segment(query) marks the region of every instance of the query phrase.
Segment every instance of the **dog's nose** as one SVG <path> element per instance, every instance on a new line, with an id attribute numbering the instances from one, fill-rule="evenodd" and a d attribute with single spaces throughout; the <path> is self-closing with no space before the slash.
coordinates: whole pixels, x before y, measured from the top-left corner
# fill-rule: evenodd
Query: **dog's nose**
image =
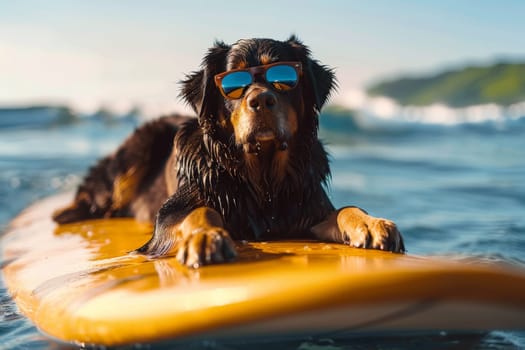
<path id="1" fill-rule="evenodd" d="M 268 90 L 264 90 L 266 91 L 262 91 L 250 94 L 248 97 L 247 103 L 250 108 L 255 111 L 259 111 L 265 109 L 271 109 L 276 105 L 277 99 L 274 93 Z"/>

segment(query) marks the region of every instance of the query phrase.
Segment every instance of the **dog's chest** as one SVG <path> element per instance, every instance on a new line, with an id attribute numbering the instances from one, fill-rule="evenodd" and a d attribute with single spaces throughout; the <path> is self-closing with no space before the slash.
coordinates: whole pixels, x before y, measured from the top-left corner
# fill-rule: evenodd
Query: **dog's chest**
<path id="1" fill-rule="evenodd" d="M 225 218 L 226 223 L 234 239 L 265 240 L 270 240 L 295 237 L 303 235 L 309 228 L 308 222 L 300 215 L 302 204 L 299 200 L 295 202 L 274 196 L 268 196 L 263 202 L 252 200 L 247 195 L 242 202 L 239 209 L 231 212 Z"/>

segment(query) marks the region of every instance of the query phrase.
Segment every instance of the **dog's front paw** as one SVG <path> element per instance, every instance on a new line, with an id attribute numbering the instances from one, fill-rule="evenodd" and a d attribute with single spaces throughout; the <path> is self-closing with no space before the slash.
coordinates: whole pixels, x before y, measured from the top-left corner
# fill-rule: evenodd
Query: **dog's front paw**
<path id="1" fill-rule="evenodd" d="M 343 238 L 344 243 L 348 244 L 355 247 L 376 249 L 401 253 L 405 252 L 404 242 L 401 234 L 397 228 L 396 224 L 391 221 L 384 219 L 370 216 L 358 208 L 344 208 L 339 215 L 338 222 Z"/>
<path id="2" fill-rule="evenodd" d="M 190 267 L 198 268 L 203 265 L 207 265 L 216 263 L 220 263 L 233 260 L 237 255 L 234 242 L 230 237 L 226 230 L 219 227 L 211 227 L 199 230 L 193 232 L 177 243 L 176 248 L 176 257 L 179 262 Z"/>
<path id="3" fill-rule="evenodd" d="M 370 248 L 403 253 L 401 252 L 405 252 L 404 242 L 403 241 L 402 236 L 397 227 L 395 223 L 389 220 L 378 218 L 372 218 L 371 222 L 368 223 L 368 228 L 370 233 L 371 239 Z"/>

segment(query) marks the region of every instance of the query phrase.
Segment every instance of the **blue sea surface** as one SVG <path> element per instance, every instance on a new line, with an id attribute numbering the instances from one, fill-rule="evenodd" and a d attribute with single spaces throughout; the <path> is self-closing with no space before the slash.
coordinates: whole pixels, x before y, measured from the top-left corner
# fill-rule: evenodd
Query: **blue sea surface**
<path id="1" fill-rule="evenodd" d="M 489 261 L 502 261 L 525 268 L 525 117 L 473 123 L 445 125 L 398 121 L 368 123 L 366 127 L 351 123 L 345 128 L 331 126 L 329 118 L 321 121 L 321 135 L 331 155 L 332 179 L 330 185 L 331 198 L 336 206 L 354 204 L 366 209 L 370 214 L 388 218 L 396 222 L 403 233 L 408 254 L 448 256 L 455 259 L 474 257 Z M 111 152 L 139 123 L 128 119 L 110 122 L 94 118 L 82 118 L 73 122 L 62 124 L 47 124 L 0 127 L 0 229 L 4 231 L 11 218 L 37 199 L 59 192 L 74 189 L 89 165 L 101 156 Z M 181 347 L 215 349 L 265 348 L 286 349 L 514 349 L 525 348 L 525 324 L 523 332 L 494 331 L 483 333 L 458 334 L 453 332 L 378 334 L 352 334 L 342 337 L 324 339 L 310 338 L 287 340 L 270 338 L 250 340 L 234 344 L 204 340 Z M 42 336 L 28 320 L 20 314 L 0 279 L 0 349 L 56 349 L 62 346 Z M 143 345 L 136 348 L 170 348 L 170 345 Z"/>

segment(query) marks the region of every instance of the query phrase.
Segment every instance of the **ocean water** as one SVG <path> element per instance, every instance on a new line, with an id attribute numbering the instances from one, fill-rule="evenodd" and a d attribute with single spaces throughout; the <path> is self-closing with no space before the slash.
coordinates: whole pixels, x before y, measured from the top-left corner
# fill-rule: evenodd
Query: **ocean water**
<path id="1" fill-rule="evenodd" d="M 501 117 L 462 123 L 426 123 L 422 120 L 410 122 L 406 118 L 374 119 L 322 119 L 322 137 L 331 155 L 332 177 L 330 192 L 335 205 L 356 204 L 373 214 L 394 220 L 402 231 L 409 254 L 449 256 L 458 259 L 474 256 L 489 261 L 503 261 L 525 267 L 525 117 Z M 12 217 L 35 200 L 60 191 L 70 190 L 78 183 L 90 163 L 113 149 L 131 132 L 138 122 L 129 119 L 111 122 L 98 118 L 82 118 L 75 122 L 62 124 L 48 123 L 0 126 L 0 229 L 4 230 Z M 518 349 L 525 348 L 525 324 L 523 332 L 493 331 L 482 333 L 459 334 L 445 330 L 431 333 L 353 334 L 325 339 L 307 337 L 300 339 L 252 339 L 235 343 L 219 343 L 205 339 L 184 345 L 180 348 L 233 349 L 247 348 L 304 349 Z M 45 338 L 18 311 L 0 281 L 0 349 L 55 349 L 61 346 Z M 173 345 L 154 345 L 143 344 L 135 348 L 169 348 Z"/>

